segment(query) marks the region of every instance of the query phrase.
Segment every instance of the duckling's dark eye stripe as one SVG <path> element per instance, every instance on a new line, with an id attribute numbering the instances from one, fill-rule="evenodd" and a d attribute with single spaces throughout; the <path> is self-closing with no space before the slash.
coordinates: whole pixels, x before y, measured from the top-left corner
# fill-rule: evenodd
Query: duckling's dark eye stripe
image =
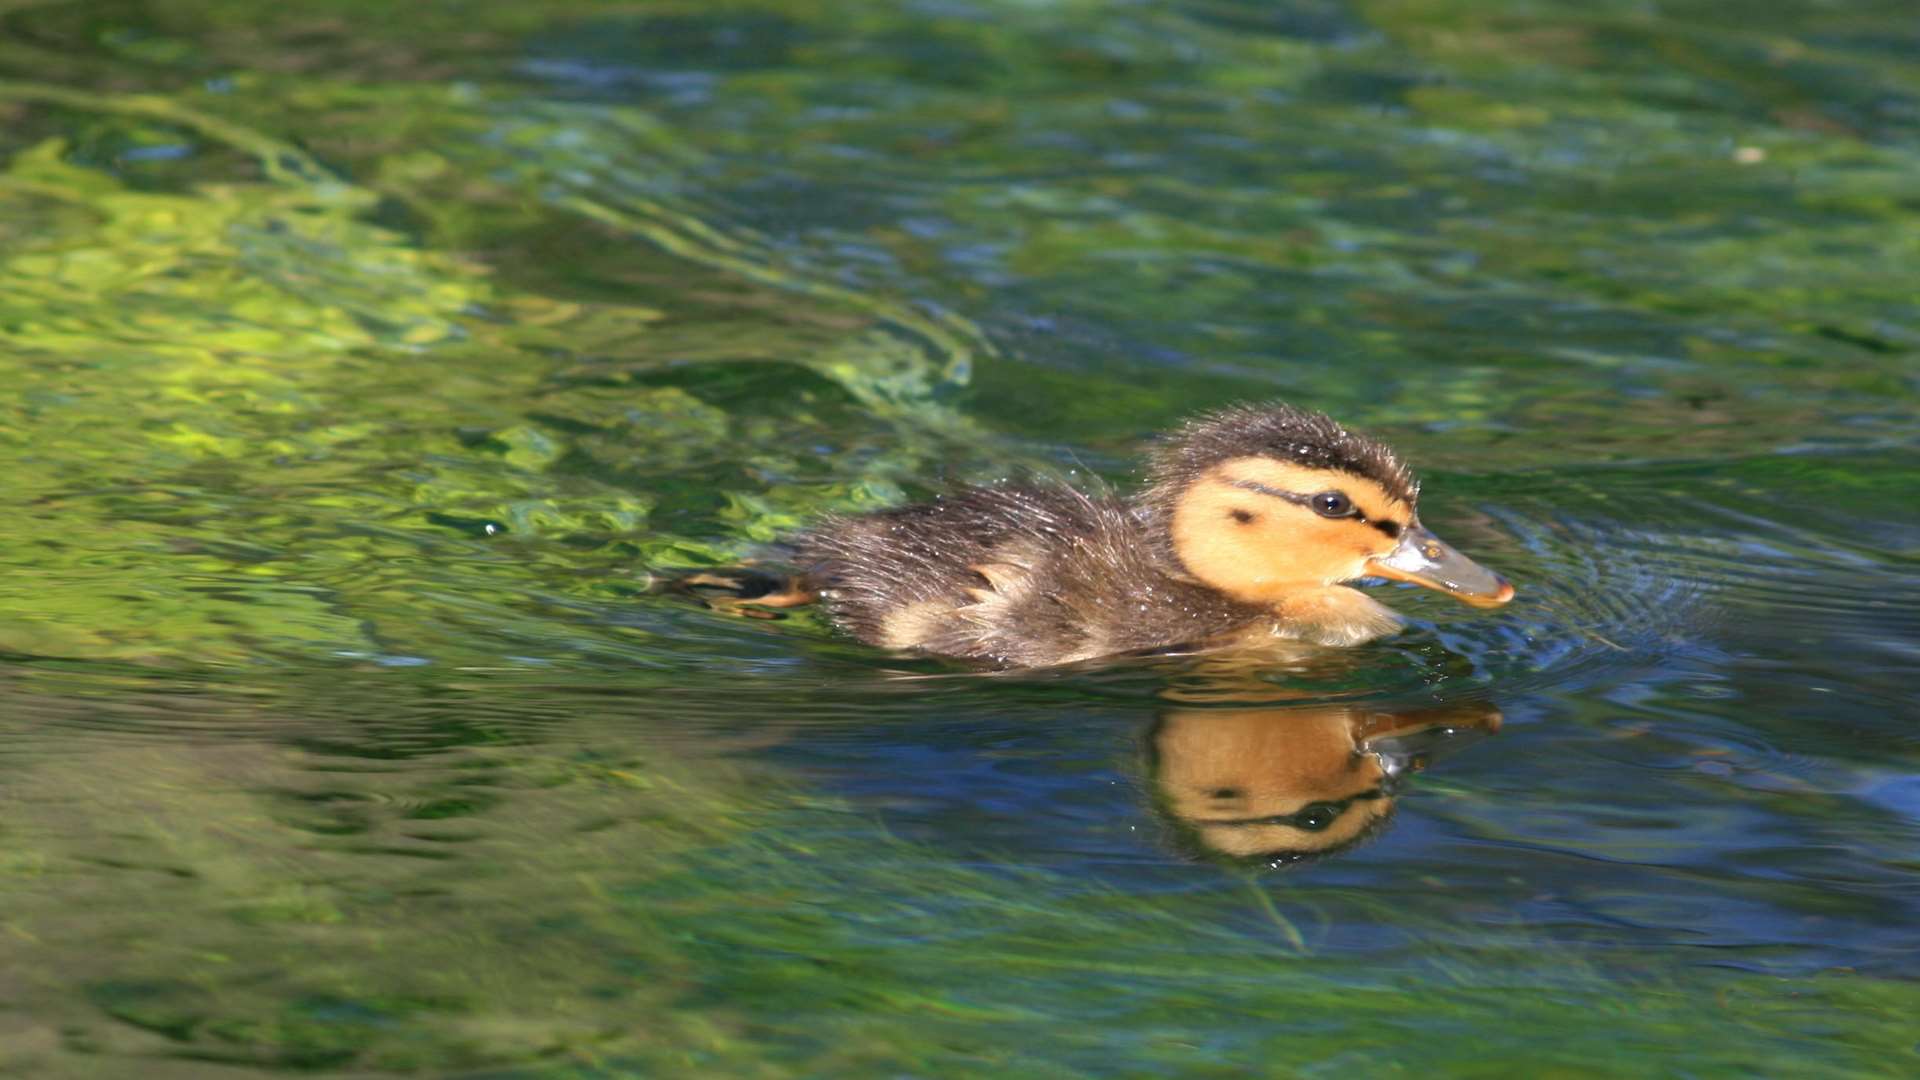
<path id="1" fill-rule="evenodd" d="M 1377 786 L 1340 800 L 1313 803 L 1292 814 L 1240 819 L 1201 819 L 1200 823 L 1211 826 L 1218 825 L 1237 827 L 1264 825 L 1283 825 L 1317 831 L 1306 824 L 1306 819 L 1316 810 L 1331 810 L 1335 816 L 1328 824 L 1342 816 L 1356 802 L 1377 800 L 1386 798 L 1385 792 Z"/>
<path id="2" fill-rule="evenodd" d="M 1231 481 L 1234 486 L 1284 500 L 1297 505 L 1310 506 L 1310 496 L 1274 488 L 1252 480 L 1239 479 Z M 1353 516 L 1359 516 L 1359 512 L 1355 510 Z"/>
<path id="3" fill-rule="evenodd" d="M 1311 496 L 1274 488 L 1252 480 L 1238 479 L 1231 481 L 1234 486 L 1284 500 L 1293 504 L 1312 508 Z M 1370 519 L 1355 506 L 1348 514 L 1338 516 L 1352 518 L 1362 523 L 1371 525 L 1389 538 L 1397 538 L 1402 530 L 1398 523 L 1388 520 L 1377 521 Z"/>

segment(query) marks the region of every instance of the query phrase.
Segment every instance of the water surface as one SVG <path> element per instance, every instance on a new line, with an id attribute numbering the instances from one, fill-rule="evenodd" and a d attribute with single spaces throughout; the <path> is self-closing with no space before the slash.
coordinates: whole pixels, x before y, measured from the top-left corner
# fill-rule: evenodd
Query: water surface
<path id="1" fill-rule="evenodd" d="M 0 11 L 0 438 L 9 536 L 0 563 L 0 1070 L 10 1075 L 1181 1075 L 1388 1073 L 1906 1076 L 1920 1070 L 1912 958 L 1920 948 L 1920 744 L 1910 680 L 1920 646 L 1920 473 L 1917 469 L 1920 31 L 1905 3 L 1051 2 L 261 4 L 10 1 Z M 1226 676 L 1182 658 L 993 677 L 846 643 L 814 616 L 742 621 L 647 592 L 654 575 L 741 559 L 815 516 L 1035 469 L 1127 486 L 1139 439 L 1202 407 L 1266 397 L 1317 407 L 1390 440 L 1424 475 L 1423 519 L 1521 590 L 1492 615 L 1396 588 L 1410 631 L 1361 649 Z M 1306 746 L 1438 715 L 1486 721 L 1409 785 L 1370 844 L 1275 872 L 1212 861 L 1181 824 L 1169 746 Z"/>

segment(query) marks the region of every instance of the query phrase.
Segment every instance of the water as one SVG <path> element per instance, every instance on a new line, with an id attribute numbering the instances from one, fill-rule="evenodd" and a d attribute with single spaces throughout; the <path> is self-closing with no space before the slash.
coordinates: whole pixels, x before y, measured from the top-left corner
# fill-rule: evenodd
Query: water
<path id="1" fill-rule="evenodd" d="M 13 1075 L 1089 1075 L 1389 1072 L 1909 1075 L 1920 1068 L 1912 958 L 1920 944 L 1920 751 L 1909 679 L 1920 644 L 1914 176 L 1920 115 L 1920 33 L 1904 4 L 1317 2 L 507 5 L 13 3 L 0 4 L 0 364 L 9 543 L 0 548 L 0 1072 Z M 1320 408 L 1389 439 L 1424 475 L 1423 518 L 1521 590 L 1496 614 L 1394 589 L 1412 630 L 1364 649 L 1234 672 L 1179 658 L 991 676 L 847 643 L 815 618 L 732 620 L 647 592 L 650 574 L 741 559 L 815 516 L 1038 468 L 1128 484 L 1138 439 L 1202 407 L 1273 396 Z M 1182 817 L 1181 783 L 1262 789 L 1223 761 L 1307 762 L 1384 731 L 1451 727 L 1368 844 L 1274 872 L 1217 861 Z"/>

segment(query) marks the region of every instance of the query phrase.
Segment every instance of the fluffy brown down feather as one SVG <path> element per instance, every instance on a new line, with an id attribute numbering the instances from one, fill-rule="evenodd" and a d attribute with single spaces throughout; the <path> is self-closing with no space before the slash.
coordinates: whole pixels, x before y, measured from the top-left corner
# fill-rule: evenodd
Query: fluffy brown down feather
<path id="1" fill-rule="evenodd" d="M 798 562 L 805 586 L 818 592 L 836 623 L 865 642 L 1015 667 L 1050 665 L 1178 643 L 1196 643 L 1272 617 L 1269 610 L 1235 601 L 1186 577 L 1148 537 L 1142 510 L 1120 499 L 1091 496 L 1063 485 L 966 488 L 923 503 L 857 516 L 832 517 L 799 540 Z"/>

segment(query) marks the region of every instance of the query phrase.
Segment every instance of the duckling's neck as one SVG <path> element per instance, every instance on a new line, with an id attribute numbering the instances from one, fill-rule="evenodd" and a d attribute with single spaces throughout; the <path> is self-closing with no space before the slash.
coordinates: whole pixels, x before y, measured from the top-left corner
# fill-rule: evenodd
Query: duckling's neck
<path id="1" fill-rule="evenodd" d="M 1292 591 L 1272 603 L 1276 618 L 1275 636 L 1333 646 L 1357 645 L 1399 631 L 1403 620 L 1391 610 L 1358 590 L 1346 586 L 1330 585 Z"/>

